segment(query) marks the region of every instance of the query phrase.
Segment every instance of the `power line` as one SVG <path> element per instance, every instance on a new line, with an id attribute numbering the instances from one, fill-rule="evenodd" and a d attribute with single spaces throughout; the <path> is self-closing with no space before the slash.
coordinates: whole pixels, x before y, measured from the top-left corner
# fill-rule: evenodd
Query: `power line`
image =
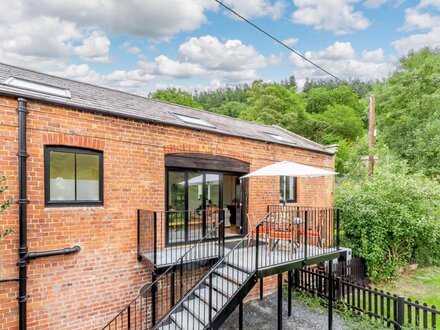
<path id="1" fill-rule="evenodd" d="M 252 26 L 267 36 L 283 46 L 301 58 L 332 77 L 338 81 L 344 83 L 344 81 L 328 71 L 319 65 L 310 60 L 297 51 L 292 48 L 274 36 L 264 30 L 255 24 L 238 13 L 234 10 L 218 0 L 213 0 L 216 2 L 226 9 Z"/>

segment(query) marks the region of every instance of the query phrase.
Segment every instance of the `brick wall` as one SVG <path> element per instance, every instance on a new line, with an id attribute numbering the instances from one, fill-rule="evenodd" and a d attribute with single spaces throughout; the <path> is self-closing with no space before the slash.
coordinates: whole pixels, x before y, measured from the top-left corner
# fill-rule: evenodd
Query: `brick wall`
<path id="1" fill-rule="evenodd" d="M 278 160 L 290 160 L 331 169 L 334 163 L 333 157 L 326 155 L 279 145 L 164 125 L 153 124 L 90 113 L 29 101 L 28 106 L 28 199 L 32 202 L 28 207 L 28 235 L 29 251 L 51 250 L 80 245 L 82 249 L 79 254 L 38 259 L 30 262 L 28 270 L 28 329 L 99 329 L 137 294 L 140 287 L 151 279 L 151 268 L 137 262 L 136 217 L 137 209 L 163 209 L 165 194 L 165 177 L 164 154 L 194 152 L 227 156 L 249 162 L 252 171 Z M 104 151 L 104 207 L 71 207 L 45 208 L 44 203 L 44 178 L 43 151 L 46 144 L 93 148 Z M 17 131 L 17 100 L 0 96 L 0 162 L 1 174 L 8 176 L 9 190 L 5 197 L 18 198 Z M 4 238 L 0 244 L 0 278 L 19 276 L 16 265 L 18 245 L 18 209 L 15 203 L 1 218 L 0 228 L 14 228 L 15 233 Z M 333 178 L 298 179 L 298 205 L 317 206 L 331 206 L 333 202 Z M 250 180 L 249 191 L 249 209 L 254 215 L 254 222 L 263 216 L 268 204 L 278 203 L 278 182 L 276 178 L 255 178 Z M 18 284 L 13 282 L 0 284 L 0 329 L 16 329 L 18 318 L 17 296 Z"/>

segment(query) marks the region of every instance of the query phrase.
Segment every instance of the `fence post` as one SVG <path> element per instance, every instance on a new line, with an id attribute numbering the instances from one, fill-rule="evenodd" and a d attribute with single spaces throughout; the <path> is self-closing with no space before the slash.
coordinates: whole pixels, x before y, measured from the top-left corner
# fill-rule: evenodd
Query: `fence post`
<path id="1" fill-rule="evenodd" d="M 141 253 L 140 240 L 140 225 L 141 211 L 139 208 L 137 211 L 137 259 L 139 262 L 142 261 Z"/>
<path id="2" fill-rule="evenodd" d="M 170 296 L 170 300 L 171 306 L 174 306 L 175 302 L 175 266 L 173 266 L 173 268 L 171 272 L 170 281 L 171 281 Z"/>
<path id="3" fill-rule="evenodd" d="M 282 286 L 282 273 L 279 273 L 277 276 L 278 287 L 277 298 L 277 312 L 278 316 L 277 323 L 277 328 L 278 330 L 282 330 Z"/>
<path id="4" fill-rule="evenodd" d="M 335 299 L 339 301 L 341 297 L 342 285 L 341 281 L 341 277 L 337 276 L 336 279 L 336 286 L 337 294 L 335 298 Z"/>
<path id="5" fill-rule="evenodd" d="M 336 240 L 337 250 L 340 250 L 340 209 L 336 209 Z"/>
<path id="6" fill-rule="evenodd" d="M 308 234 L 307 236 L 308 230 L 308 212 L 306 209 L 305 214 L 305 219 L 304 236 L 304 260 L 307 260 L 307 248 L 308 250 L 307 242 Z"/>
<path id="7" fill-rule="evenodd" d="M 295 289 L 298 289 L 300 285 L 299 281 L 300 283 L 299 269 L 295 269 L 294 272 L 294 285 Z"/>
<path id="8" fill-rule="evenodd" d="M 152 327 L 153 325 L 153 328 L 156 323 L 156 284 L 154 283 L 156 280 L 156 273 L 153 272 L 152 277 L 152 279 L 153 285 L 151 290 L 152 294 Z"/>
<path id="9" fill-rule="evenodd" d="M 289 270 L 288 273 L 288 317 L 292 316 L 291 315 L 292 307 L 292 279 L 293 277 L 292 270 Z"/>
<path id="10" fill-rule="evenodd" d="M 333 295 L 334 291 L 333 280 L 332 259 L 329 263 L 328 282 L 328 329 L 331 330 L 333 329 Z"/>
<path id="11" fill-rule="evenodd" d="M 127 330 L 131 330 L 131 305 L 128 305 L 127 312 Z"/>
<path id="12" fill-rule="evenodd" d="M 256 232 L 256 263 L 255 268 L 258 273 L 258 267 L 259 261 L 258 263 L 259 253 L 259 235 L 260 225 L 257 225 Z"/>
<path id="13" fill-rule="evenodd" d="M 210 272 L 209 275 L 209 296 L 208 300 L 209 304 L 209 329 L 212 329 L 212 294 L 212 288 L 213 290 L 212 283 L 212 272 Z"/>
<path id="14" fill-rule="evenodd" d="M 400 329 L 404 324 L 404 297 L 400 296 L 398 297 L 397 298 L 397 321 L 396 319 L 398 326 L 395 328 Z"/>
<path id="15" fill-rule="evenodd" d="M 154 265 L 158 264 L 157 263 L 157 212 L 154 212 L 153 219 L 153 237 L 154 253 L 153 257 Z"/>

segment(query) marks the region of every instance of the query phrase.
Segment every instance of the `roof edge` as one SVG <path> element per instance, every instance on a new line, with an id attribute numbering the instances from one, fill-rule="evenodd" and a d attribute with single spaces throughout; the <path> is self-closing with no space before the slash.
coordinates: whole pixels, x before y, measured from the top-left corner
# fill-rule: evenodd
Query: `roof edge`
<path id="1" fill-rule="evenodd" d="M 332 152 L 328 151 L 326 146 L 320 144 L 314 141 L 297 134 L 286 129 L 280 126 L 276 125 L 272 125 L 272 127 L 275 127 L 285 132 L 286 133 L 306 142 L 315 146 L 321 149 L 325 152 L 329 154 L 334 154 L 334 152 Z"/>

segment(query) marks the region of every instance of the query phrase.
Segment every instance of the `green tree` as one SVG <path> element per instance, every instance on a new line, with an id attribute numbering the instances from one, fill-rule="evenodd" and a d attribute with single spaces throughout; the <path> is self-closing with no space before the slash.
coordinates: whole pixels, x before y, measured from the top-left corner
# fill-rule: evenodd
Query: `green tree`
<path id="1" fill-rule="evenodd" d="M 414 260 L 422 265 L 440 265 L 440 188 L 438 184 L 419 174 L 415 175 L 409 175 L 403 170 L 405 166 L 394 160 L 387 163 L 387 157 L 382 157 L 381 166 L 373 178 L 357 180 L 349 179 L 339 184 L 336 193 L 336 206 L 342 209 L 341 227 L 342 235 L 342 245 L 352 248 L 355 255 L 366 258 L 368 273 L 375 281 L 394 279 L 398 267 Z"/>
<path id="2" fill-rule="evenodd" d="M 223 115 L 224 115 L 236 118 L 238 118 L 242 112 L 246 110 L 246 104 L 241 102 L 234 101 L 230 101 L 221 105 L 220 107 L 216 108 L 212 108 L 209 110 Z"/>
<path id="3" fill-rule="evenodd" d="M 194 96 L 194 100 L 203 106 L 204 109 L 211 111 L 218 112 L 218 109 L 228 102 L 237 102 L 241 103 L 246 104 L 246 93 L 250 86 L 244 85 L 240 86 L 219 88 L 215 90 L 211 91 L 196 92 Z"/>
<path id="4" fill-rule="evenodd" d="M 295 88 L 287 88 L 275 83 L 269 83 L 260 80 L 254 81 L 247 93 L 247 106 L 246 110 L 241 112 L 240 118 L 251 121 L 258 122 L 269 125 L 278 125 L 297 133 L 301 134 L 305 121 L 307 120 L 305 112 L 305 101 L 303 97 L 296 93 Z"/>
<path id="5" fill-rule="evenodd" d="M 400 62 L 400 67 L 384 82 L 375 87 L 378 130 L 381 141 L 388 146 L 390 150 L 408 162 L 413 172 L 421 171 L 430 176 L 440 176 L 440 168 L 440 122 L 440 50 L 431 50 L 426 48 L 402 58 Z"/>
<path id="6" fill-rule="evenodd" d="M 0 214 L 9 208 L 12 203 L 13 202 L 9 199 L 2 201 L 2 204 L 0 204 Z M 2 177 L 0 180 L 0 196 L 5 192 L 6 192 L 8 188 L 9 187 L 3 184 L 6 182 L 6 178 L 7 177 L 3 176 Z M 0 231 L 0 238 L 2 238 L 14 232 L 12 229 L 4 229 L 6 230 Z"/>
<path id="7" fill-rule="evenodd" d="M 336 104 L 328 106 L 324 112 L 315 116 L 322 124 L 325 127 L 322 131 L 323 136 L 319 139 L 325 144 L 336 143 L 340 140 L 344 139 L 348 141 L 355 141 L 364 131 L 362 119 L 356 114 L 354 109 L 345 105 Z"/>
<path id="8" fill-rule="evenodd" d="M 192 95 L 188 92 L 181 89 L 171 88 L 167 88 L 165 89 L 160 89 L 154 92 L 149 94 L 149 97 L 159 100 L 190 107 L 198 109 L 204 108 L 194 100 Z"/>

